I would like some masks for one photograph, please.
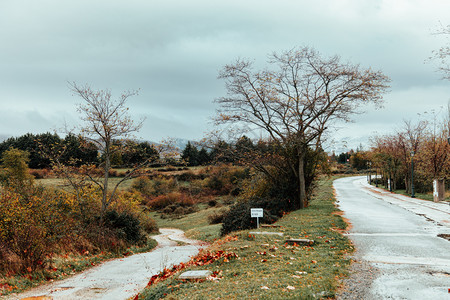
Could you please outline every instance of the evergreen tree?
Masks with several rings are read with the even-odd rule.
[[[195,166],[199,165],[199,158],[198,160],[199,154],[198,149],[193,145],[189,142],[188,142],[185,148],[182,153],[181,158],[185,161],[186,161],[189,166]]]
[[[210,163],[211,161],[210,155],[204,147],[202,147],[198,153],[198,161],[199,165],[206,165]]]

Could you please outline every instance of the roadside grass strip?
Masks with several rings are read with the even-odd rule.
[[[284,236],[263,234],[249,234],[255,230],[235,232],[216,241],[185,265],[172,270],[166,270],[150,280],[148,287],[134,299],[158,299],[163,298],[176,299],[315,299],[334,298],[341,279],[347,275],[347,268],[351,262],[348,254],[354,251],[350,241],[340,233],[348,227],[333,204],[335,200],[332,187],[333,177],[323,177],[318,183],[315,194],[308,208],[288,213],[276,223],[279,227],[259,229],[258,231],[281,232]],[[207,269],[213,274],[205,280],[182,280],[178,278],[181,272]],[[312,245],[285,243],[289,239],[305,239],[315,241]],[[204,263],[204,257],[209,258],[208,263]]]

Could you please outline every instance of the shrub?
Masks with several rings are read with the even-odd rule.
[[[140,243],[145,241],[145,236],[142,235],[140,223],[138,219],[131,214],[125,212],[119,213],[114,210],[106,212],[104,219],[105,225],[111,229],[115,230],[118,237],[127,241],[131,243]]]
[[[48,169],[29,169],[29,174],[33,176],[34,176],[35,179],[40,179],[47,178],[49,176],[50,172],[50,170]]]
[[[212,176],[208,178],[207,178],[205,183],[205,187],[215,191],[219,191],[223,188],[224,184],[222,180],[222,179],[217,176]]]
[[[230,191],[230,195],[234,196],[235,197],[239,195],[242,191],[242,189],[238,187],[235,188],[234,188]]]
[[[168,206],[177,202],[180,194],[178,193],[169,193],[171,194],[157,196],[157,197],[147,202],[147,206],[154,210],[159,210],[163,209]]]
[[[215,212],[209,215],[208,218],[209,224],[218,224],[223,222],[224,218],[227,213],[227,210],[220,210],[219,212]]]
[[[111,169],[110,169],[108,173],[109,175],[109,177],[119,177],[119,174],[117,170]]]
[[[270,224],[274,222],[286,212],[291,210],[292,205],[290,200],[281,198],[254,198],[247,201],[241,201],[232,206],[228,212],[224,215],[221,233],[223,235],[230,233],[232,231],[242,230],[256,228],[256,218],[251,218],[250,212],[251,208],[264,208],[264,217],[260,218],[260,222]]]
[[[189,188],[189,193],[192,195],[197,195],[204,194],[205,190],[204,192],[203,184],[203,180],[195,180],[191,182],[190,181]]]
[[[147,204],[150,208],[154,210],[158,210],[164,214],[171,215],[175,215],[179,216],[191,213],[196,211],[195,204],[194,200],[186,194],[178,192],[173,192],[166,195],[162,195],[150,200]]]
[[[0,271],[5,270],[13,272],[25,272],[30,269],[33,270],[41,266],[46,256],[53,252],[56,246],[63,237],[72,237],[77,223],[72,217],[74,208],[71,201],[71,197],[64,193],[55,193],[46,191],[41,188],[30,186],[25,193],[19,193],[4,187],[0,190],[0,242],[1,248]]]
[[[162,176],[158,176],[152,179],[147,176],[142,176],[135,179],[132,184],[131,189],[136,190],[146,197],[153,197],[166,194],[175,191],[178,187],[178,183],[175,178],[171,178],[167,179]]]
[[[198,179],[204,179],[204,175],[200,174],[198,174],[198,175],[191,171],[186,171],[188,172],[184,172],[178,175],[177,174],[177,178],[181,181],[190,181]]]
[[[144,195],[148,196],[148,195],[152,194],[153,190],[153,187],[150,179],[146,176],[141,176],[135,179],[134,179],[132,184],[131,189],[138,191]]]
[[[177,180],[173,178],[167,179],[166,179],[162,177],[157,177],[152,180],[152,184],[153,190],[152,195],[156,196],[161,195],[163,195],[172,192],[176,190],[178,186],[178,184]]]
[[[156,221],[148,216],[144,214],[141,214],[141,216],[139,218],[142,229],[147,233],[153,233],[158,232],[158,227]]]
[[[203,169],[199,175],[205,176],[204,184],[204,188],[209,189],[212,194],[225,195],[230,194],[234,190],[235,196],[240,190],[236,188],[239,188],[243,181],[250,176],[250,172],[248,168],[237,167],[225,165],[219,165],[221,166],[210,167]]]
[[[179,206],[175,208],[172,212],[172,214],[176,216],[180,216],[185,215],[189,213],[184,207]]]

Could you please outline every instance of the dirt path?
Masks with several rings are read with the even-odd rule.
[[[94,299],[123,300],[133,296],[143,289],[151,276],[159,273],[162,269],[179,263],[188,261],[190,257],[197,254],[201,247],[201,242],[194,240],[187,239],[184,235],[183,231],[176,229],[160,229],[161,234],[153,237],[158,242],[158,246],[153,251],[107,262],[69,278],[36,288],[26,292],[8,297],[8,299],[23,299],[28,297],[47,296],[43,299]]]

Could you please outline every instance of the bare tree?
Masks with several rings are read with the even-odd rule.
[[[96,145],[103,159],[101,166],[104,175],[99,179],[87,172],[85,173],[94,184],[101,190],[102,196],[101,202],[102,206],[101,211],[102,217],[111,203],[114,201],[116,191],[120,184],[132,176],[148,162],[146,160],[137,166],[116,184],[113,188],[111,193],[109,193],[109,172],[111,168],[111,158],[114,153],[121,150],[117,145],[113,145],[114,140],[124,139],[128,138],[142,127],[143,121],[141,119],[136,125],[129,115],[126,103],[129,97],[137,95],[137,91],[125,91],[117,99],[113,99],[110,90],[92,90],[89,85],[80,86],[75,83],[70,84],[71,90],[84,101],[78,106],[78,111],[81,115],[84,124],[81,128],[81,133],[85,140],[90,142]]]
[[[440,35],[444,35],[447,40],[447,44],[443,46],[439,49],[435,51],[433,51],[433,55],[431,59],[437,60],[439,64],[438,68],[441,73],[442,73],[443,77],[443,79],[450,80],[450,60],[449,62],[450,54],[450,25],[445,26],[441,25],[441,29],[435,34]]]
[[[225,80],[228,93],[226,97],[222,97],[216,101],[221,105],[216,120],[219,124],[231,123],[238,126],[249,125],[258,130],[264,130],[271,139],[282,147],[291,160],[290,167],[298,183],[299,200],[299,208],[307,206],[307,188],[305,184],[305,157],[309,148],[317,149],[321,146],[323,133],[334,121],[339,120],[349,121],[352,114],[358,113],[361,105],[370,103],[381,104],[383,92],[388,88],[389,79],[384,74],[367,69],[363,69],[358,66],[341,62],[339,57],[335,56],[328,58],[323,57],[313,49],[306,47],[284,52],[280,54],[273,53],[270,57],[269,64],[274,69],[257,72],[253,72],[252,63],[246,60],[237,60],[234,64],[226,65],[220,73],[219,77]]]
[[[448,176],[450,167],[450,146],[448,143],[447,125],[444,119],[438,118],[439,113],[432,111],[433,121],[427,133],[427,138],[423,143],[418,161],[420,167],[433,178],[434,201],[442,201],[445,197],[445,180]]]
[[[427,128],[428,124],[426,121],[418,121],[415,125],[411,124],[411,121],[404,121],[404,132],[398,134],[403,136],[402,141],[402,146],[400,149],[403,160],[404,168],[404,176],[406,192],[409,193],[411,190],[411,173],[408,171],[411,170],[411,165],[412,159],[411,152],[416,155],[420,150],[420,149],[425,137],[425,132]]]

